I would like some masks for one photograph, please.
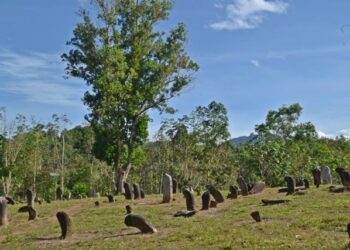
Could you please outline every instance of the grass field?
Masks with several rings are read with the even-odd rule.
[[[284,194],[278,194],[276,189],[266,189],[263,193],[246,197],[240,197],[236,200],[229,200],[208,211],[200,211],[192,218],[176,218],[172,216],[176,211],[185,209],[185,201],[180,193],[175,196],[176,200],[170,204],[161,204],[162,195],[148,195],[145,200],[126,202],[123,197],[117,197],[117,203],[107,203],[107,198],[103,197],[99,199],[101,203],[100,207],[95,207],[94,202],[98,199],[89,199],[53,202],[49,204],[36,205],[38,216],[35,221],[28,221],[28,214],[16,213],[20,205],[9,206],[8,216],[9,224],[7,228],[0,228],[0,249],[140,249],[312,249],[347,249],[349,240],[345,227],[350,220],[350,193],[337,194],[329,193],[327,186],[322,186],[318,189],[312,187],[305,196],[287,196],[291,201],[287,204],[268,206],[261,206],[261,199],[287,198]],[[125,209],[126,204],[132,205],[134,213],[144,216],[158,229],[158,233],[145,235],[139,234],[137,228],[129,228],[124,225]],[[67,240],[59,240],[60,230],[55,214],[61,210],[66,212],[70,215],[73,225],[73,237]],[[250,216],[251,211],[260,211],[263,221],[259,223],[254,222]],[[200,210],[201,202],[199,195],[196,199],[196,208]]]

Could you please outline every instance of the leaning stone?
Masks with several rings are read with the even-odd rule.
[[[195,210],[194,205],[194,199],[192,193],[187,189],[186,188],[183,192],[183,194],[186,200],[186,206],[188,211],[190,211]]]
[[[163,203],[170,203],[173,197],[173,192],[172,187],[173,189],[172,177],[170,175],[166,174],[164,174],[163,177]]]
[[[35,220],[36,216],[37,216],[37,212],[36,211],[33,207],[29,206],[24,206],[20,208],[19,208],[18,212],[22,213],[24,212],[28,212],[29,217],[28,220]]]
[[[266,188],[266,184],[263,182],[257,182],[259,183],[255,183],[249,193],[252,194],[256,194],[261,192]]]
[[[207,210],[209,209],[210,201],[210,195],[209,191],[205,191],[207,192],[204,192],[201,198],[202,198],[202,209],[200,210]]]
[[[142,233],[155,233],[157,232],[156,228],[152,226],[149,222],[145,220],[142,216],[133,214],[128,214],[125,218],[124,223],[129,227],[135,227],[139,229]]]
[[[348,172],[343,168],[339,168],[339,166],[336,170],[336,171],[339,175],[341,179],[342,183],[344,186],[345,190],[350,190],[350,176]]]
[[[57,212],[56,216],[59,222],[61,229],[61,234],[60,239],[64,240],[65,239],[71,237],[72,233],[71,226],[72,228],[72,223],[70,218],[67,213],[60,211],[62,212]]]
[[[218,191],[215,187],[211,185],[207,185],[207,188],[209,192],[214,198],[217,203],[221,203],[224,202],[224,198],[220,191]]]

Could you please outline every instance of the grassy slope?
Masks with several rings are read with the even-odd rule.
[[[267,189],[263,193],[247,197],[241,197],[237,200],[227,200],[216,208],[205,212],[201,211],[192,218],[173,218],[172,214],[185,208],[185,202],[181,194],[176,195],[176,201],[170,204],[160,204],[161,196],[157,195],[148,196],[145,200],[139,201],[125,202],[124,198],[118,197],[119,201],[113,204],[102,202],[100,207],[96,208],[94,204],[95,199],[76,200],[59,202],[54,202],[50,204],[35,205],[39,215],[36,221],[27,221],[28,215],[16,212],[21,205],[9,206],[9,227],[0,229],[0,249],[131,249],[279,249],[345,249],[349,241],[346,231],[346,226],[350,219],[350,193],[338,194],[328,193],[326,185],[317,189],[313,188],[304,196],[289,196],[291,203],[271,206],[261,206],[260,201],[264,198],[287,198],[282,194],[277,194],[277,189]],[[125,212],[124,208],[126,204],[131,204],[135,213],[140,214],[149,219],[159,232],[152,235],[141,235],[136,228],[129,228],[124,225]],[[60,230],[55,214],[62,209],[71,215],[73,223],[73,238],[63,241],[59,240]],[[263,218],[263,222],[255,223],[250,217],[250,212],[259,210]],[[200,197],[196,197],[197,209],[201,206]],[[101,201],[108,200],[101,197]]]

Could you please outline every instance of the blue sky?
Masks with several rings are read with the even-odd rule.
[[[263,122],[268,110],[276,109],[282,105],[298,102],[304,107],[302,121],[311,120],[320,132],[329,135],[350,134],[350,40],[350,1],[344,0],[333,1],[325,0],[177,0],[168,22],[160,24],[159,28],[167,30],[180,21],[186,24],[189,35],[187,50],[191,56],[201,67],[192,84],[182,94],[170,102],[178,111],[177,116],[190,113],[196,106],[209,104],[213,100],[221,102],[228,108],[230,123],[230,130],[233,137],[250,134],[254,129],[254,125]],[[64,80],[64,65],[60,59],[60,54],[70,49],[64,44],[71,37],[75,24],[80,20],[76,13],[79,8],[87,4],[88,0],[0,0],[0,106],[6,106],[9,117],[13,118],[16,113],[35,116],[41,122],[49,122],[53,113],[68,115],[74,126],[85,122],[83,116],[87,111],[80,100],[87,88],[82,81],[75,79]],[[160,120],[170,116],[159,116],[156,112],[152,112],[153,121],[150,125],[151,135],[159,126]]]

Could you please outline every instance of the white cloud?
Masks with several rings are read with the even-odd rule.
[[[53,54],[34,52],[19,53],[9,50],[0,49],[0,90],[5,92],[22,96],[26,101],[38,103],[62,105],[81,105],[81,99],[85,86],[76,80],[71,79],[67,80],[63,80],[64,70],[64,65],[61,61],[59,54]]]
[[[341,135],[349,139],[350,137],[350,129],[343,129],[340,131],[340,135]]]
[[[287,3],[281,0],[233,0],[233,3],[226,5],[226,13],[227,15],[225,20],[215,23],[214,23],[209,26],[217,30],[230,30],[247,29],[251,29],[255,28],[260,25],[263,21],[264,17],[264,13],[273,13],[280,14],[285,13],[288,7]]]
[[[335,138],[335,136],[334,135],[325,133],[319,130],[317,130],[317,133],[320,138]]]
[[[256,60],[257,59],[253,59],[249,62],[254,66],[259,68],[260,67],[261,67],[260,61]]]

